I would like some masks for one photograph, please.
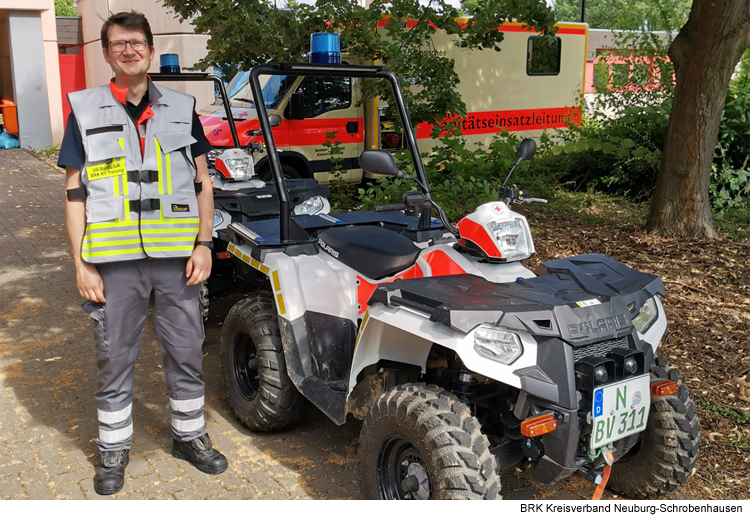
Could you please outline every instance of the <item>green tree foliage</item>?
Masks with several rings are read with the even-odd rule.
[[[677,31],[686,23],[692,0],[587,0],[585,8],[585,21],[593,28],[598,28],[632,30],[646,29],[651,31],[664,30]],[[555,9],[558,20],[575,21],[580,20],[580,12],[581,0],[557,0]]]
[[[74,0],[55,0],[55,16],[78,16]]]
[[[504,35],[498,29],[503,22],[514,19],[522,22],[545,34],[554,34],[555,15],[543,0],[478,0],[470,9],[473,17],[465,29],[455,20],[462,13],[444,0],[431,0],[423,6],[413,0],[375,0],[366,9],[355,0],[318,0],[315,5],[286,3],[269,0],[163,0],[183,19],[192,17],[197,32],[210,34],[209,53],[197,66],[203,68],[216,64],[244,69],[270,61],[305,61],[304,54],[309,51],[311,32],[332,31],[340,34],[343,51],[353,57],[376,58],[399,76],[402,85],[413,87],[405,93],[413,122],[435,123],[448,113],[462,113],[466,108],[456,88],[458,81],[453,60],[433,53],[432,27],[438,27],[455,36],[459,46],[475,49],[492,48],[499,52]],[[377,94],[387,100],[391,96],[384,83],[372,83],[365,85],[364,97]],[[375,30],[385,15],[393,19],[380,31]],[[406,21],[419,21],[414,27],[404,28]]]

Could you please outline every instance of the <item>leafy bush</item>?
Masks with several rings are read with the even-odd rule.
[[[720,211],[729,208],[738,206],[750,198],[750,173],[748,169],[750,162],[750,94],[743,92],[729,92],[723,115],[713,167],[710,190],[714,209]]]

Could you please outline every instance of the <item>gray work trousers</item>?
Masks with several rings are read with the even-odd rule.
[[[103,279],[106,304],[87,302],[82,307],[93,318],[98,377],[98,384],[95,396],[99,425],[98,447],[103,451],[130,449],[133,431],[132,410],[135,363],[140,350],[142,331],[148,314],[150,295],[154,294],[153,316],[157,338],[162,354],[164,371],[167,379],[173,435],[177,440],[188,441],[205,434],[205,423],[203,414],[204,388],[202,365],[203,322],[199,304],[200,285],[187,287],[185,271],[187,259],[170,258],[166,259],[142,259],[96,265]]]

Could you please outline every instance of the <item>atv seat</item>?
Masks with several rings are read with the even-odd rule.
[[[409,267],[416,261],[420,251],[410,240],[398,233],[382,227],[374,226],[347,226],[328,229],[320,233],[318,237],[321,249],[368,278],[377,280],[392,275]]]

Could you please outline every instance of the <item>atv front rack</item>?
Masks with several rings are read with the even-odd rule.
[[[576,345],[621,337],[632,332],[631,319],[648,299],[658,294],[664,296],[664,286],[658,277],[636,271],[603,255],[591,254],[552,261],[543,264],[535,271],[540,276],[530,279],[520,279],[511,283],[494,283],[476,275],[461,275],[402,280],[380,285],[370,299],[369,304],[380,303],[389,306],[405,306],[426,314],[432,320],[464,333],[483,323],[493,324],[539,336],[557,337]]]

